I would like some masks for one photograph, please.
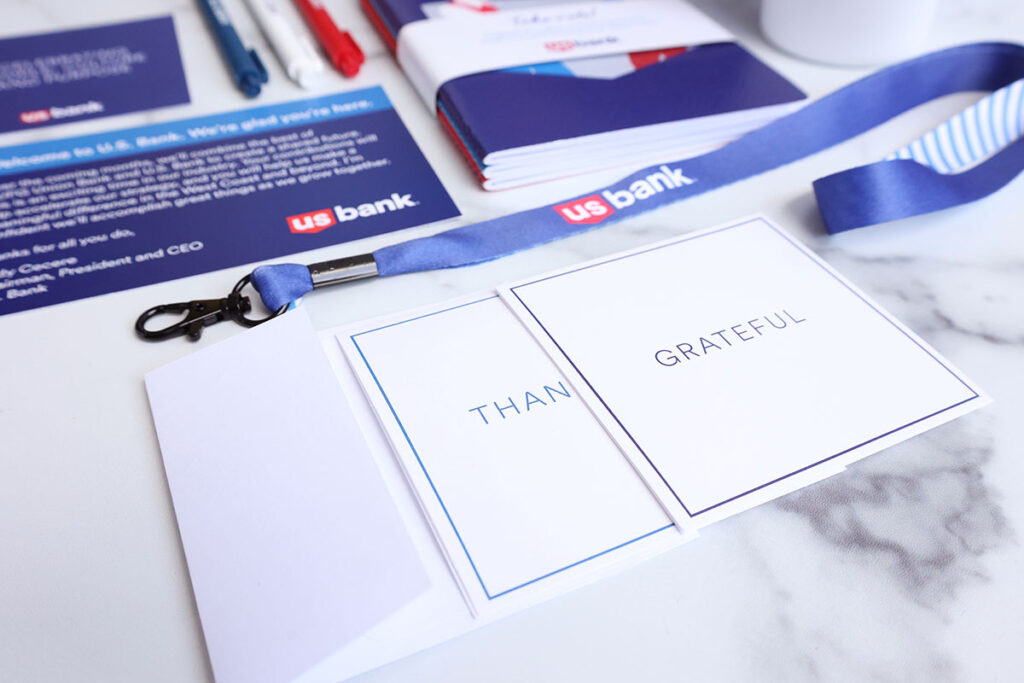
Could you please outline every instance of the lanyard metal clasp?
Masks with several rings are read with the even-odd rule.
[[[360,254],[307,265],[315,289],[378,276],[378,267],[373,254]]]
[[[224,320],[231,320],[245,327],[253,327],[274,318],[288,310],[290,303],[286,303],[269,315],[262,318],[251,318],[246,316],[252,309],[252,302],[242,292],[250,283],[252,275],[247,275],[238,281],[228,296],[220,299],[197,300],[159,305],[146,310],[136,321],[135,330],[141,338],[155,342],[183,334],[193,341],[199,340],[204,327]],[[378,270],[373,254],[362,254],[312,264],[306,267],[309,272],[309,279],[304,282],[291,282],[292,288],[284,287],[288,298],[271,299],[273,305],[280,301],[299,298],[302,294],[310,290],[377,276]],[[172,324],[160,329],[148,329],[147,324],[152,318],[164,314],[184,314],[183,318]],[[290,272],[304,267],[283,263],[281,266],[266,266],[265,269],[283,268]],[[265,303],[267,299],[266,289],[261,289]]]

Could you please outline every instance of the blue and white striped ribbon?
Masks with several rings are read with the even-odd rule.
[[[944,174],[958,173],[972,167],[1008,146],[1024,134],[1024,78],[990,94],[911,143],[887,156],[885,160],[911,159]]]

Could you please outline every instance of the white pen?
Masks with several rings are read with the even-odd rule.
[[[298,33],[288,22],[276,0],[247,0],[248,5],[267,40],[270,44],[289,77],[303,87],[312,87],[325,71],[324,63],[307,37]]]

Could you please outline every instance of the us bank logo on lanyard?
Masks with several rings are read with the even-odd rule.
[[[571,224],[598,224],[617,210],[626,208],[664,192],[693,184],[697,180],[686,175],[678,168],[673,168],[663,164],[654,172],[629,184],[625,190],[605,190],[599,193],[555,205],[552,208],[562,219]]]
[[[831,234],[933,212],[981,199],[1004,187],[1024,170],[1024,45],[1005,43],[977,43],[936,51],[876,72],[707,154],[639,171],[611,186],[565,202],[536,208],[386,246],[369,253],[306,266],[286,263],[259,267],[238,282],[221,310],[214,310],[216,320],[231,319],[250,325],[260,323],[243,317],[240,291],[252,281],[268,310],[284,312],[291,303],[315,288],[363,279],[478,264],[588,230],[598,224],[625,218],[778,168],[859,135],[896,116],[933,99],[956,92],[985,91],[993,93],[890,158],[823,177],[812,184],[826,230]],[[141,314],[135,329],[145,338],[160,339],[187,332],[193,340],[211,317],[202,312],[176,327],[155,331],[145,330],[145,321],[167,307],[155,307]],[[296,216],[290,227],[306,233],[341,220],[326,209]],[[391,197],[396,210],[415,200]]]

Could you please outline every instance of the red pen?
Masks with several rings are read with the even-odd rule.
[[[338,28],[320,0],[294,0],[309,26],[326,53],[331,63],[347,77],[353,77],[357,75],[361,66],[365,60],[364,53],[348,32]]]

